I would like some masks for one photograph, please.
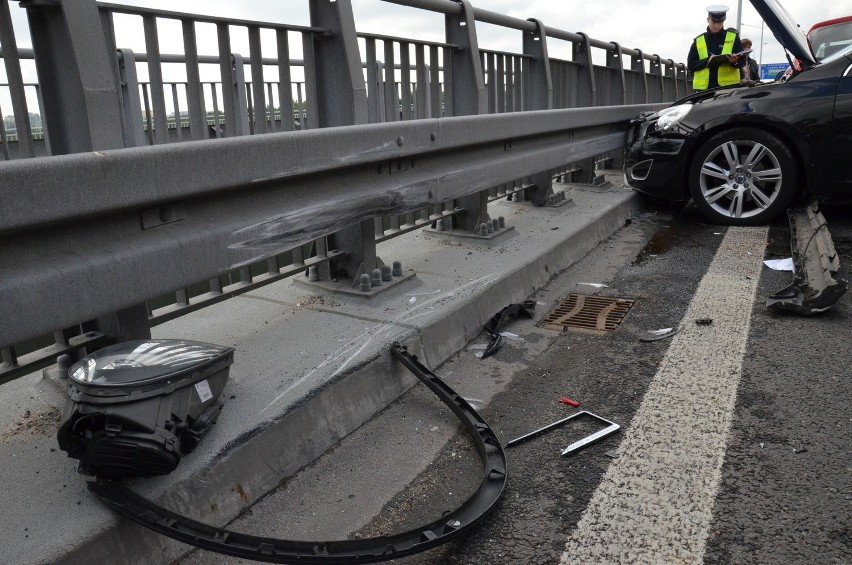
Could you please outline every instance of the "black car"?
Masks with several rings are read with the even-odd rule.
[[[784,210],[797,198],[825,200],[852,198],[852,45],[818,62],[810,49],[805,35],[777,0],[750,0],[790,56],[798,58],[802,68],[784,82],[727,87],[692,93],[659,112],[643,114],[632,120],[627,135],[625,152],[625,180],[628,185],[651,196],[680,201],[692,198],[699,211],[712,221],[736,225],[752,225],[765,223]]]

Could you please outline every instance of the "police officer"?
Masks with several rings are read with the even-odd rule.
[[[728,7],[724,5],[712,5],[707,7],[708,15],[707,20],[708,26],[706,31],[694,39],[689,52],[687,63],[689,70],[693,72],[693,90],[701,90],[737,84],[741,81],[741,68],[746,64],[746,59],[737,54],[743,50],[741,42],[736,30],[732,28],[724,29],[724,24]]]

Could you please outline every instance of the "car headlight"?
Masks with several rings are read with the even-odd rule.
[[[106,478],[133,476],[149,477],[166,474],[175,469],[182,455],[191,451],[214,424],[222,408],[218,399],[225,386],[233,359],[233,348],[185,340],[150,339],[120,343],[96,351],[68,369],[69,396],[57,437],[61,449],[80,461],[79,472]]]
[[[668,130],[681,121],[690,111],[692,109],[692,105],[688,104],[681,104],[658,111],[657,126],[657,130],[664,131]]]

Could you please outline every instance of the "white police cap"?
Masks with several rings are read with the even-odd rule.
[[[708,16],[712,18],[715,21],[720,22],[725,21],[726,17],[726,13],[729,9],[729,7],[725,5],[711,5],[707,7]]]

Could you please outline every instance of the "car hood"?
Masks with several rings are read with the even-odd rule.
[[[804,32],[778,0],[750,0],[752,4],[780,43],[795,57],[804,63],[816,64],[816,59],[811,51]]]

